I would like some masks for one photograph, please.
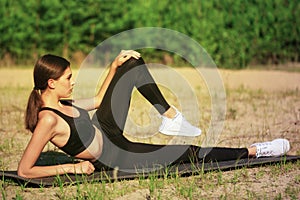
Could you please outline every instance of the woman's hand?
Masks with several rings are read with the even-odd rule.
[[[117,57],[116,57],[111,66],[112,69],[116,69],[129,59],[133,57],[133,58],[138,59],[141,57],[140,53],[133,50],[122,50]]]
[[[87,161],[82,161],[84,162],[80,162],[76,164],[75,165],[75,173],[80,174],[85,174],[89,175],[93,173],[95,169],[95,168],[91,162]]]
[[[133,50],[122,50],[112,63],[109,71],[96,96],[93,98],[78,100],[78,99],[74,102],[73,103],[78,106],[87,110],[91,110],[99,108],[100,105],[107,89],[116,72],[117,68],[123,64],[125,62],[131,58],[139,59],[141,57],[140,53],[137,52]]]

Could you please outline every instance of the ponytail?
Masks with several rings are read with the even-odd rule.
[[[33,133],[38,121],[38,115],[40,110],[43,105],[43,102],[41,96],[41,92],[46,90],[48,86],[48,79],[52,79],[56,80],[62,76],[67,67],[71,66],[70,65],[69,61],[61,57],[49,54],[43,56],[35,63],[33,75],[34,77],[34,87],[29,97],[25,115],[25,127]]]
[[[38,115],[43,103],[41,98],[40,91],[41,90],[33,89],[29,97],[26,110],[25,117],[25,127],[33,133],[38,121]]]

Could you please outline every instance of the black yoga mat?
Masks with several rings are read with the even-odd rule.
[[[29,179],[18,176],[16,171],[1,171],[0,175],[3,181],[11,181],[15,183],[30,187],[42,187],[60,186],[68,184],[78,184],[87,182],[87,183],[104,181],[108,182],[110,181],[139,178],[146,178],[150,176],[154,176],[161,177],[163,176],[172,177],[172,175],[184,176],[195,175],[205,172],[219,170],[223,171],[237,169],[243,167],[253,167],[273,164],[278,163],[284,164],[287,162],[294,162],[300,160],[300,156],[285,156],[281,157],[276,157],[254,158],[227,161],[206,163],[185,163],[171,166],[167,168],[163,168],[158,170],[153,170],[148,168],[133,172],[117,170],[104,171],[96,172],[91,175],[84,175],[68,174],[56,176],[41,178]]]

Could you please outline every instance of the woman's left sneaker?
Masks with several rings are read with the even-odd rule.
[[[257,158],[262,157],[274,157],[281,156],[287,153],[290,149],[290,145],[288,140],[284,139],[274,139],[276,140],[265,142],[252,144],[250,147],[256,146],[257,150],[256,151],[256,156]]]

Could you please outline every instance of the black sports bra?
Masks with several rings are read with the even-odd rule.
[[[69,102],[61,101],[64,105],[72,106],[76,108],[79,112],[80,113],[79,117],[73,117],[66,115],[63,113],[55,109],[48,107],[44,107],[40,109],[40,111],[44,110],[48,110],[52,111],[58,115],[65,120],[68,124],[70,128],[70,136],[66,144],[62,147],[60,147],[61,150],[68,154],[72,156],[76,156],[77,155],[83,151],[90,145],[93,140],[95,136],[95,128],[94,128],[89,115],[87,111],[71,104]]]

